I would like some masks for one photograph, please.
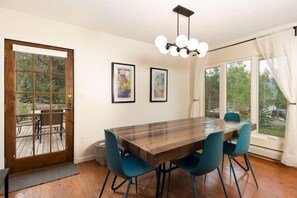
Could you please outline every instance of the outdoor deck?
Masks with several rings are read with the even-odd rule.
[[[16,158],[20,158],[27,157],[35,155],[38,155],[65,150],[65,131],[62,132],[62,140],[60,136],[61,133],[57,130],[53,130],[52,138],[52,142],[50,145],[50,136],[49,134],[45,135],[41,135],[41,142],[38,136],[33,136],[33,130],[33,125],[28,125],[26,126],[16,127]],[[42,130],[42,134],[47,133],[49,133],[49,128]],[[33,152],[33,143],[34,141],[35,147],[35,152]],[[32,137],[36,140],[33,141]]]

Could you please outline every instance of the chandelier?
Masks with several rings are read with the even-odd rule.
[[[165,36],[161,35],[157,36],[155,40],[155,44],[159,49],[159,51],[163,54],[167,54],[169,51],[172,56],[176,56],[180,54],[183,58],[187,58],[191,53],[198,56],[199,57],[203,57],[205,56],[207,51],[208,51],[208,44],[205,42],[201,42],[199,43],[197,39],[193,38],[190,38],[190,16],[194,14],[194,12],[190,10],[179,5],[172,10],[177,13],[177,36],[175,40],[175,43],[171,43],[167,42],[167,38]],[[184,15],[182,16],[188,17],[188,35],[179,34],[179,14]]]

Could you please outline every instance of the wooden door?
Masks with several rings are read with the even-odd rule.
[[[25,171],[70,161],[73,161],[73,126],[74,110],[73,95],[74,91],[73,82],[73,50],[69,49],[5,39],[5,166],[10,168],[13,173]]]

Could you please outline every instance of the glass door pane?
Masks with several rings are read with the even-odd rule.
[[[44,154],[66,150],[66,128],[65,115],[66,105],[65,101],[66,93],[66,83],[65,70],[66,58],[60,58],[44,55],[31,54],[29,53],[15,52],[16,56],[16,139],[16,158],[21,158]]]

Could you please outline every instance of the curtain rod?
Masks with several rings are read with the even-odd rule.
[[[216,51],[222,49],[230,47],[244,43],[252,41],[258,39],[256,38],[253,38],[249,39],[242,41],[232,44],[225,46],[210,50],[208,52]],[[297,26],[294,26],[293,28],[295,31],[295,36],[297,36]],[[271,34],[266,34],[264,35],[257,38],[259,38],[264,37],[269,35]],[[288,30],[289,30],[292,28],[289,28],[279,31],[280,32]]]

